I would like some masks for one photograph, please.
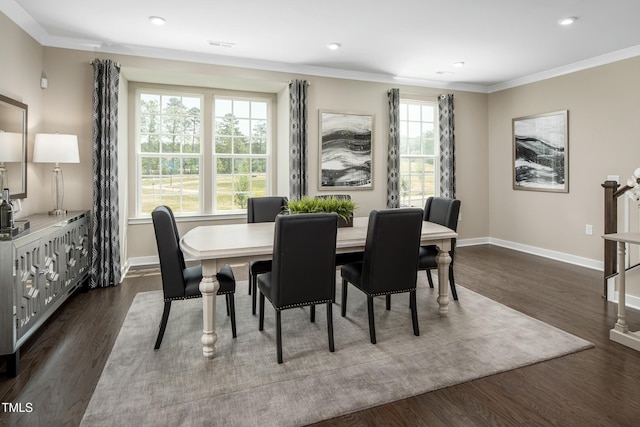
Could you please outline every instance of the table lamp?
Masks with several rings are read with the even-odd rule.
[[[22,162],[22,133],[6,132],[0,130],[0,191],[5,188],[8,188],[8,178],[5,163]]]
[[[56,163],[53,169],[52,186],[52,195],[54,207],[49,213],[51,215],[64,215],[68,212],[62,208],[64,192],[63,176],[59,163],[79,163],[78,139],[76,135],[60,134],[36,134],[34,147],[33,162],[38,163]]]

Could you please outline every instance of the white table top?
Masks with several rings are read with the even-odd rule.
[[[186,233],[181,239],[180,245],[184,253],[195,259],[224,259],[257,256],[272,256],[274,239],[274,222],[267,223],[251,223],[202,226],[197,227]],[[368,222],[368,217],[355,218],[353,227],[338,228],[337,243],[337,253],[361,250],[365,245]],[[448,228],[441,225],[429,222],[423,222],[421,244],[437,244],[457,237],[457,233]]]

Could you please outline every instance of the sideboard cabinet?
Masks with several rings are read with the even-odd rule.
[[[11,377],[17,375],[19,368],[19,350],[22,345],[88,277],[90,266],[90,216],[88,211],[75,211],[63,216],[51,216],[47,214],[38,214],[23,218],[30,225],[28,230],[9,240],[0,241],[0,354],[7,355],[7,374]]]

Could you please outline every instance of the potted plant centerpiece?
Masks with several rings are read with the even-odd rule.
[[[312,198],[305,196],[298,200],[292,200],[288,202],[288,213],[291,214],[333,212],[337,213],[339,218],[338,223],[338,227],[353,227],[353,213],[356,207],[355,202],[348,198],[329,197],[323,198]]]

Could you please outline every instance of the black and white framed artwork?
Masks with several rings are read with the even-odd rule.
[[[325,111],[319,111],[320,163],[319,190],[336,189],[373,189],[372,175],[374,115],[370,114],[349,113]]]
[[[512,119],[513,135],[513,189],[518,190],[526,190],[556,192],[569,192],[568,171],[568,110],[560,111],[517,118]]]

